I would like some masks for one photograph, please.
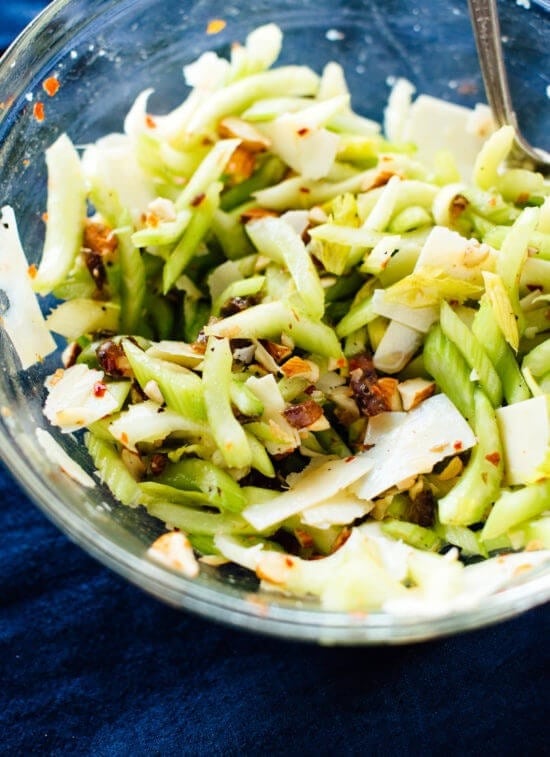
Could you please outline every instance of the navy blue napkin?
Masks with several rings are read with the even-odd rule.
[[[50,524],[0,464],[0,755],[91,755],[95,757],[167,755],[342,755],[519,754],[543,754],[546,741],[549,615],[544,607],[497,626],[447,639],[406,647],[329,649],[255,636],[218,625],[160,604],[94,561]],[[0,9],[0,44],[5,46],[45,2],[2,2]]]

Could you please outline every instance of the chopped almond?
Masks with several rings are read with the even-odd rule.
[[[226,166],[225,173],[236,183],[242,182],[253,174],[256,164],[256,160],[255,153],[251,151],[242,145],[239,145],[232,154]]]
[[[182,573],[189,578],[195,578],[199,573],[199,565],[187,536],[182,531],[173,531],[161,535],[151,546],[147,552],[149,556],[169,567]]]
[[[418,406],[423,401],[434,394],[435,390],[435,382],[420,378],[414,378],[398,383],[397,389],[401,397],[402,405],[404,410],[408,411]]]
[[[298,356],[294,356],[287,361],[280,367],[286,378],[297,377],[303,377],[314,383],[319,379],[319,367],[312,361],[303,359]]]

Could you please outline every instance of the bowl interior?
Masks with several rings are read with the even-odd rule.
[[[121,131],[124,117],[139,91],[152,86],[151,111],[162,114],[178,104],[186,94],[181,68],[208,49],[227,53],[233,40],[242,40],[251,29],[270,21],[278,22],[285,34],[281,63],[306,63],[318,71],[331,59],[343,64],[356,111],[381,121],[391,81],[401,75],[412,81],[418,91],[470,106],[485,100],[465,2],[442,0],[419,4],[408,0],[362,1],[325,0],[232,2],[221,12],[214,2],[166,0],[153,4],[148,0],[59,0],[48,7],[5,55],[0,68],[0,202],[14,207],[23,244],[30,263],[39,261],[43,235],[42,215],[46,199],[45,148],[64,130],[81,146],[111,131]],[[0,450],[5,461],[35,501],[71,538],[118,572],[161,599],[236,625],[291,637],[350,643],[408,641],[469,628],[517,613],[543,599],[548,587],[543,576],[537,575],[490,600],[478,610],[430,621],[419,618],[395,619],[379,612],[363,617],[319,611],[313,604],[257,595],[256,582],[239,569],[206,569],[193,583],[148,560],[143,553],[163,526],[140,510],[119,506],[104,486],[85,490],[46,460],[34,432],[45,423],[41,410],[44,378],[58,366],[59,353],[22,373],[7,337],[1,332],[0,413]],[[549,52],[550,14],[535,6],[528,10],[513,3],[501,4],[501,20],[515,105],[528,140],[549,149]],[[91,467],[77,437],[53,434],[87,471]],[[42,82],[54,73],[62,84],[55,97],[47,97]],[[216,35],[206,34],[208,22],[221,15],[227,25]],[[33,115],[34,104],[43,102],[45,118],[39,123]]]

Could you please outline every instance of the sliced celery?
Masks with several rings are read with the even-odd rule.
[[[434,552],[438,552],[444,544],[436,533],[431,529],[420,526],[416,524],[401,520],[391,519],[385,519],[381,524],[381,529],[383,533],[395,539],[400,540],[416,548]]]
[[[503,450],[494,410],[485,394],[477,389],[474,396],[475,412],[473,423],[477,441],[469,461],[457,484],[438,502],[439,518],[442,524],[466,526],[482,521],[499,495],[503,472]]]
[[[95,466],[99,472],[101,479],[108,487],[115,498],[125,505],[137,505],[140,500],[140,491],[139,486],[124,464],[115,446],[88,432],[85,437],[85,442]]]
[[[231,404],[232,356],[229,340],[210,337],[208,341],[204,357],[202,382],[207,416],[211,432],[228,467],[239,468],[248,468],[252,460],[252,455],[244,429],[234,416]]]
[[[548,509],[550,501],[550,478],[540,482],[511,491],[503,491],[496,501],[488,517],[481,534],[483,540],[493,539],[507,532],[522,523],[538,516]]]
[[[247,500],[239,485],[228,473],[209,461],[192,458],[188,458],[176,463],[169,463],[156,478],[156,482],[187,491],[200,491],[207,495],[211,504],[225,511],[232,512],[240,512],[247,504]]]
[[[502,386],[498,375],[483,345],[456,314],[448,303],[444,301],[441,303],[440,320],[440,327],[449,340],[453,342],[475,374],[477,380],[486,393],[494,407],[498,407],[502,400]]]
[[[426,338],[423,352],[425,369],[436,381],[439,387],[449,398],[466,418],[470,420],[474,418],[474,385],[470,379],[470,370],[465,360],[455,344],[446,337],[439,325],[431,330]]]

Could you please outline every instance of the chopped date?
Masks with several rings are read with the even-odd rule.
[[[101,291],[106,283],[107,279],[106,269],[101,254],[89,249],[83,249],[82,254],[85,264],[98,290]]]
[[[257,298],[250,296],[237,296],[226,301],[222,306],[220,312],[223,317],[227,317],[243,311],[256,304],[257,304]]]
[[[128,377],[132,375],[130,364],[121,345],[111,340],[106,340],[99,345],[96,351],[97,357],[102,370],[108,375],[112,377]]]
[[[412,500],[408,517],[410,521],[418,525],[429,528],[434,525],[436,506],[434,495],[430,489],[422,489]]]
[[[311,425],[322,416],[322,408],[313,400],[306,400],[306,401],[288,406],[282,413],[291,426],[298,429],[305,428]]]
[[[386,411],[391,410],[391,408],[387,401],[387,395],[378,385],[378,375],[374,367],[371,357],[368,354],[365,353],[352,357],[349,362],[350,374],[350,386],[353,396],[362,415],[370,417]]]

